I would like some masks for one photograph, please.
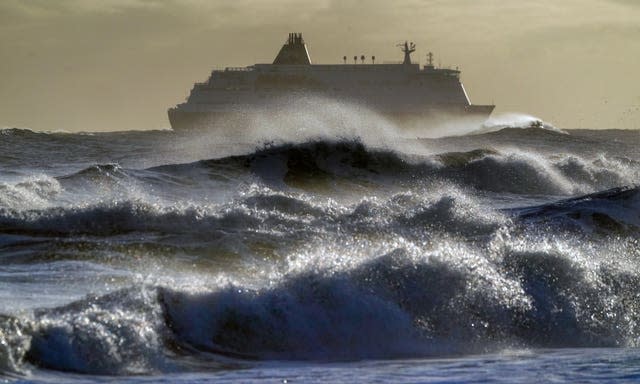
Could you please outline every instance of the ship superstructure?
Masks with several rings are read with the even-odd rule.
[[[215,129],[216,123],[231,115],[237,116],[254,107],[259,107],[280,99],[289,101],[301,96],[318,96],[361,105],[398,122],[419,121],[426,127],[430,124],[454,118],[464,118],[481,125],[493,110],[494,105],[472,105],[460,80],[460,71],[434,67],[431,52],[427,64],[422,67],[411,62],[411,53],[415,51],[415,44],[406,42],[399,45],[404,53],[404,62],[395,64],[375,63],[375,56],[370,58],[370,64],[365,56],[353,56],[353,63],[344,55],[342,64],[312,64],[308,49],[300,33],[291,33],[272,64],[257,64],[246,67],[214,70],[206,82],[194,84],[187,101],[168,110],[170,124],[174,130],[197,129]]]

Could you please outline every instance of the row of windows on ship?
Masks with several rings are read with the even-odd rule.
[[[213,86],[196,87],[198,91],[219,90],[233,91],[246,90],[261,90],[294,89],[332,89],[335,91],[348,91],[352,89],[348,87],[335,87],[312,84],[300,84],[302,83],[288,84],[283,82],[276,84],[272,83],[268,85],[255,85],[251,86],[247,84],[241,84],[227,85],[217,84]],[[449,82],[443,81],[431,80],[427,82],[419,81],[407,81],[403,82],[383,81],[370,81],[363,80],[359,81],[353,81],[349,84],[361,87],[394,88],[399,86],[404,87],[410,86],[419,87],[428,86],[433,88],[440,86],[450,86]]]

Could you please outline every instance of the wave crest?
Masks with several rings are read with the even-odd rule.
[[[262,285],[226,280],[218,285],[186,288],[173,284],[129,288],[99,297],[91,296],[59,308],[36,310],[32,315],[0,318],[0,344],[3,370],[21,371],[24,361],[51,369],[96,374],[121,374],[167,372],[189,368],[181,359],[182,355],[216,364],[227,359],[314,359],[329,360],[432,356],[484,352],[513,347],[570,347],[637,346],[640,306],[634,303],[640,280],[634,270],[637,263],[619,250],[607,249],[620,245],[591,243],[571,247],[561,238],[512,238],[507,235],[497,235],[483,241],[464,244],[445,237],[428,244],[419,239],[401,241],[397,239],[371,244],[369,240],[346,240],[332,249],[310,246],[319,262],[307,259]],[[328,258],[337,258],[333,268]]]
[[[586,233],[592,233],[596,232],[617,235],[640,235],[640,187],[621,187],[543,205],[515,210],[523,221],[532,224],[544,223],[567,230],[571,229]]]
[[[9,207],[14,210],[21,210],[37,208],[44,208],[50,206],[51,202],[62,192],[62,185],[54,178],[46,176],[32,176],[16,182],[0,182],[0,212]]]

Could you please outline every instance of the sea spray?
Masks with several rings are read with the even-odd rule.
[[[269,367],[329,367],[323,362],[348,361],[347,366],[402,364],[423,369],[439,362],[422,357],[451,357],[451,364],[470,361],[469,354],[487,353],[514,364],[513,356],[535,359],[562,351],[537,348],[636,347],[639,339],[638,274],[639,247],[637,134],[620,131],[569,131],[568,135],[541,128],[508,128],[486,134],[413,141],[414,147],[379,145],[357,128],[340,137],[326,138],[321,117],[281,117],[290,124],[310,127],[297,141],[216,147],[215,140],[199,143],[197,137],[166,132],[128,132],[85,135],[12,131],[3,136],[0,169],[0,279],[1,283],[0,364],[3,374],[74,378],[60,371],[96,375],[148,375],[168,373],[175,379],[217,370],[233,377]],[[367,117],[348,117],[355,110],[338,106],[333,118],[352,124]],[[420,359],[386,362],[368,360],[409,358]],[[607,357],[624,350],[607,350]]]

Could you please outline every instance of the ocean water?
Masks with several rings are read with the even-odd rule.
[[[343,127],[323,132],[319,117],[285,122],[298,134],[274,134],[273,124],[244,137],[222,138],[215,134],[181,134],[168,131],[94,133],[40,133],[17,128],[0,130],[0,381],[68,383],[131,382],[135,383],[272,382],[638,382],[640,370],[640,132],[617,130],[566,130],[528,127],[508,122],[483,133],[428,139],[397,138],[389,126],[369,130],[368,119],[349,120],[328,115],[330,125],[359,124],[364,128]]]

